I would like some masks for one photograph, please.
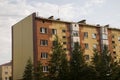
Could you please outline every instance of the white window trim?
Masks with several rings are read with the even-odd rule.
[[[41,52],[41,58],[43,59],[47,59],[48,57],[48,53],[46,52]]]
[[[48,66],[43,66],[43,72],[48,72]]]
[[[48,46],[48,40],[40,40],[40,45],[43,46]],[[45,45],[43,45],[43,41],[45,41]]]
[[[48,32],[47,29],[48,28],[41,27],[40,29],[40,33],[46,34]]]

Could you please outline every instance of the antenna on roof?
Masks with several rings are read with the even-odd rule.
[[[39,12],[36,12],[36,16],[38,17],[39,16]]]

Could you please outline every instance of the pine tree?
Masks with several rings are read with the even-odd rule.
[[[83,56],[83,51],[78,42],[77,41],[74,45],[74,48],[71,55],[70,66],[70,74],[71,80],[80,80],[81,70],[83,67],[85,63]]]
[[[60,68],[61,70],[60,66],[61,68],[61,55],[66,53],[65,52],[63,49],[63,47],[59,41],[58,37],[57,35],[54,41],[55,42],[53,48],[51,58],[49,62],[49,68],[50,66],[49,71],[49,76],[50,80],[58,80],[59,78],[58,79]]]
[[[95,66],[95,71],[96,69],[97,73],[98,80],[112,80],[113,76],[113,73],[116,73],[114,71],[116,66],[115,62],[113,60],[110,52],[109,51],[107,46],[105,45],[102,52],[100,54],[96,49],[94,52],[94,56],[92,61],[94,66]]]
[[[63,52],[61,56],[61,60],[60,67],[59,66],[60,70],[59,68],[58,80],[68,80],[69,78],[69,70],[68,63],[65,52]]]
[[[31,59],[29,57],[29,61],[28,59],[24,72],[23,76],[23,80],[33,80],[33,70],[32,72],[33,68],[33,67]]]
[[[35,68],[34,77],[35,75],[34,79],[35,77],[35,80],[43,80],[44,79],[44,75],[41,62],[39,61],[36,67]]]

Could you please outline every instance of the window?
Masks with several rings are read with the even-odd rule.
[[[64,48],[65,51],[68,49]]]
[[[41,52],[41,58],[46,59],[48,58],[48,53],[44,52]]]
[[[89,49],[88,43],[85,43],[85,49]]]
[[[97,44],[94,44],[93,47],[95,50],[97,48]]]
[[[63,44],[66,44],[66,42],[63,42]]]
[[[66,32],[66,30],[62,30],[62,32]]]
[[[5,74],[8,74],[8,72],[5,72]]]
[[[8,80],[6,76],[5,79],[6,80]]]
[[[116,55],[116,53],[117,52],[113,51],[113,54]]]
[[[118,41],[120,41],[120,35],[118,38]]]
[[[47,46],[48,45],[48,41],[46,40],[40,40],[40,45],[43,46]]]
[[[73,36],[77,36],[75,37],[79,36],[79,35],[78,31],[73,31]]]
[[[85,60],[89,60],[89,55],[85,55],[84,58],[85,56]]]
[[[54,41],[52,42],[53,46],[57,45],[57,41]]]
[[[56,29],[52,29],[52,34],[57,34],[57,30]]]
[[[107,34],[103,34],[102,38],[104,39],[108,39]]]
[[[92,35],[92,38],[96,39],[94,38],[96,38],[96,34],[94,32]]]
[[[112,38],[114,38],[114,35],[112,35]]]
[[[41,27],[40,29],[40,33],[47,33],[47,28],[45,28]]]
[[[66,36],[63,36],[63,38],[66,38]]]
[[[114,44],[113,47],[114,50],[116,48]]]
[[[88,38],[88,32],[84,32],[84,38]]]
[[[43,66],[43,72],[48,72],[48,66]]]
[[[115,41],[112,41],[112,44],[115,44]]]

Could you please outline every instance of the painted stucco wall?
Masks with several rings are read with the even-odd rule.
[[[100,44],[99,43],[99,38],[98,37],[100,36],[98,32],[96,27],[95,27],[84,25],[81,29],[81,34],[84,35],[84,32],[88,32],[88,38],[82,38],[81,43],[83,44],[82,47],[86,47],[83,45],[86,43],[88,43],[89,47],[88,49],[85,49],[85,51],[84,55],[89,55],[91,60],[92,56],[93,56],[93,45],[96,44],[97,45],[97,49],[99,49]],[[96,38],[94,38],[93,39],[92,34],[96,34]],[[85,36],[80,36],[83,37]]]
[[[120,31],[118,30],[112,29],[111,32],[111,36],[114,36],[114,38],[112,38],[112,41],[116,42],[114,43],[111,42],[112,48],[114,50],[112,51],[117,53],[113,53],[112,52],[113,56],[117,57],[116,58],[118,62],[120,58],[120,40],[119,42],[118,37],[120,37]],[[115,49],[114,47],[115,45]]]
[[[12,73],[12,67],[10,66],[2,66],[2,80],[7,80],[5,78],[9,79],[11,77]]]
[[[33,16],[31,15],[27,17],[16,24],[12,27],[12,46],[13,50],[12,48],[13,64],[13,80],[17,80],[22,78],[25,67],[27,62],[30,57],[33,62]]]

